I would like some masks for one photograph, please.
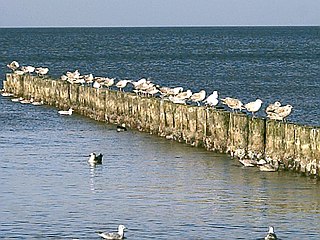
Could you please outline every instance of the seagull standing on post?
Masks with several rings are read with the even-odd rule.
[[[126,87],[127,83],[132,82],[131,80],[120,80],[116,85],[117,88],[118,86],[119,90],[119,91],[123,91],[123,88]]]
[[[201,90],[200,92],[195,93],[194,92],[190,98],[190,100],[196,103],[197,103],[198,106],[200,106],[200,101],[203,101],[205,98],[206,94],[205,90]]]
[[[12,61],[11,63],[6,66],[13,71],[17,70],[19,67],[19,63],[16,61]]]
[[[257,98],[254,102],[250,102],[244,105],[244,106],[247,110],[248,111],[252,113],[254,119],[255,116],[255,113],[259,111],[262,105],[262,100],[258,99]]]
[[[226,105],[234,111],[235,110],[240,110],[240,112],[243,108],[244,110],[243,103],[241,101],[235,98],[226,97],[228,98],[221,99],[222,103]]]
[[[218,97],[218,93],[219,92],[215,91],[210,95],[203,101],[206,104],[204,105],[208,105],[214,108],[218,103],[219,102]]]

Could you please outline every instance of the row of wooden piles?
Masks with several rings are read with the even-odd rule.
[[[203,147],[211,151],[234,154],[239,150],[245,151],[247,158],[278,160],[283,168],[301,172],[309,175],[320,176],[320,128],[259,118],[254,118],[242,113],[234,113],[229,111],[209,109],[203,106],[194,106],[177,104],[157,98],[139,96],[135,94],[103,89],[95,89],[91,87],[70,84],[64,81],[51,79],[45,79],[33,76],[20,76],[13,74],[7,74],[4,84],[5,90],[26,98],[34,97],[35,101],[42,100],[47,104],[64,109],[71,107],[78,113],[100,121],[105,121],[116,124],[125,123],[128,127],[189,144],[198,147]]]

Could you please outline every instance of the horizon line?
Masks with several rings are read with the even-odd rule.
[[[135,25],[129,26],[131,25],[125,26],[118,25],[110,26],[0,26],[0,28],[162,28],[177,27],[175,28],[182,27],[191,27],[189,28],[196,27],[320,27],[320,25],[314,25],[310,24],[312,25],[141,25],[133,26]]]

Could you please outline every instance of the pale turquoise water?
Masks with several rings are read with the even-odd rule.
[[[120,223],[128,226],[127,239],[260,239],[264,237],[269,225],[274,225],[280,239],[320,239],[320,198],[318,181],[287,172],[265,173],[243,168],[234,160],[225,155],[216,154],[135,131],[117,133],[115,126],[97,122],[75,114],[69,117],[62,117],[57,114],[57,109],[45,106],[38,107],[14,103],[0,96],[0,120],[1,124],[0,141],[0,239],[99,239],[95,232],[99,230],[115,230]],[[318,90],[317,73],[319,69],[319,47],[315,45],[319,28],[290,28],[270,29],[242,28],[140,29],[0,29],[0,61],[3,65],[13,59],[30,64],[49,66],[54,77],[78,65],[82,72],[92,72],[96,75],[139,78],[143,75],[174,86],[176,80],[185,85],[194,80],[193,89],[216,87],[221,91],[233,91],[234,95],[249,99],[255,89],[262,95],[271,97],[281,89],[283,99],[291,99],[295,94],[305,99],[310,95],[310,101],[302,104],[318,104],[315,90],[311,86]],[[104,164],[93,169],[86,164],[87,156],[92,151],[105,153]],[[250,79],[260,76],[255,85],[251,81],[241,82],[245,75]],[[300,118],[315,123],[319,120],[311,112],[310,118]],[[284,80],[290,75],[291,86],[283,89]],[[288,47],[270,51],[272,43]],[[295,112],[290,120],[299,120],[299,112]],[[308,94],[303,94],[296,89],[307,89]],[[243,89],[248,84],[252,89]],[[273,90],[265,89],[269,84]],[[269,79],[260,83],[259,79]],[[6,70],[2,67],[1,74]]]

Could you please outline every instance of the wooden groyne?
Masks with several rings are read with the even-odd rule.
[[[235,155],[240,152],[245,153],[244,158],[273,160],[280,162],[280,169],[292,170],[314,176],[320,177],[320,128],[252,117],[241,113],[234,113],[222,110],[215,110],[204,107],[177,104],[156,98],[139,96],[133,93],[127,93],[104,89],[98,89],[74,84],[70,84],[65,81],[50,79],[45,79],[28,75],[19,76],[15,74],[7,74],[4,83],[4,90],[28,99],[32,96],[35,100],[64,109],[71,107],[78,113],[100,121],[105,121],[116,124],[125,123],[128,127],[189,144],[193,146],[203,147],[208,150]]]

